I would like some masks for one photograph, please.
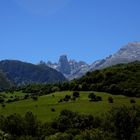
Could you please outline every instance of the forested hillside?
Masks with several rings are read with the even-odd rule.
[[[104,91],[109,92],[115,94],[123,94],[129,96],[140,96],[140,62],[138,61],[135,62],[127,64],[121,64],[103,69],[104,70],[97,70],[92,72],[88,72],[86,75],[79,79],[74,81],[75,84],[79,86],[76,88],[80,88],[83,90],[91,90]]]
[[[0,91],[4,89],[9,88],[11,87],[11,83],[10,82],[7,78],[5,74],[1,71],[0,72]]]
[[[40,66],[32,64],[19,61],[13,60],[3,60],[5,61],[0,61],[0,70],[2,70],[6,75],[10,81],[16,85],[26,84],[33,83],[50,83],[62,81],[65,81],[66,79],[62,74],[53,69],[46,66]]]

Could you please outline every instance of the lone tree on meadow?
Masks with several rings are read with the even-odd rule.
[[[73,97],[77,98],[80,97],[80,93],[76,91],[73,92]]]
[[[109,103],[113,103],[114,101],[112,97],[108,97],[108,99]]]
[[[96,96],[93,92],[89,94],[88,99],[89,97],[91,101],[92,101],[96,100]]]

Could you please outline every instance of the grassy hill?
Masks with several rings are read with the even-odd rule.
[[[63,91],[65,92],[57,92],[52,94],[46,95],[37,98],[39,99],[36,101],[30,98],[28,99],[5,104],[6,106],[4,107],[0,106],[0,114],[7,115],[13,114],[14,113],[18,113],[22,115],[23,115],[28,111],[32,111],[40,120],[49,122],[56,118],[63,109],[67,109],[69,110],[78,112],[86,114],[101,115],[101,114],[106,112],[112,107],[116,107],[125,105],[129,106],[133,104],[130,103],[130,97],[126,97],[122,95],[113,95],[106,93],[99,92],[95,92],[95,94],[102,97],[102,101],[96,102],[90,102],[88,96],[90,92],[80,92],[80,98],[79,98],[75,101],[71,101],[58,103],[59,100],[63,98],[64,98],[65,95],[72,95],[72,92],[68,91]],[[10,96],[19,96],[21,97],[25,95],[24,93],[16,93],[12,94],[3,94],[7,96],[7,98],[10,98]],[[114,101],[112,104],[108,102],[108,97],[111,97],[109,96],[113,97]],[[138,98],[132,98],[135,99],[137,105],[140,105],[140,99]],[[56,111],[52,111],[53,108]]]
[[[129,96],[140,96],[140,62],[136,61],[138,62],[135,62],[127,64],[121,64],[103,69],[101,70],[97,70],[92,72],[88,72],[86,75],[81,78],[77,80],[75,80],[75,84],[80,85],[82,90],[93,90],[100,91],[109,92],[113,94],[121,94]]]

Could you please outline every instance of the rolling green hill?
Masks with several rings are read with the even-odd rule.
[[[62,110],[66,109],[76,112],[74,111],[84,114],[101,115],[101,114],[106,112],[112,108],[110,107],[117,107],[125,105],[127,106],[131,106],[130,100],[131,98],[130,97],[126,97],[122,95],[113,95],[106,93],[99,92],[95,92],[96,95],[102,97],[102,101],[96,102],[90,102],[88,96],[90,92],[85,91],[81,92],[80,93],[80,98],[76,99],[76,101],[71,101],[58,103],[59,100],[65,97],[65,95],[72,95],[72,92],[68,91],[64,91],[62,92],[58,92],[51,94],[38,97],[38,100],[34,100],[31,98],[24,100],[8,103],[4,104],[7,106],[3,107],[0,104],[0,114],[7,115],[13,114],[14,113],[18,113],[22,115],[29,111],[33,112],[39,119],[45,122],[49,122],[56,118]],[[14,94],[6,94],[6,95],[9,100],[10,96],[18,96],[18,95],[22,97],[24,96],[24,93],[16,93]],[[111,97],[109,96],[113,97],[114,101],[112,104],[108,102],[108,97]],[[139,105],[140,105],[140,99],[138,98],[133,98],[137,102],[134,104]],[[55,111],[52,111],[52,109],[55,109]]]

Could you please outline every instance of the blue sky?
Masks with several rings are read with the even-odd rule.
[[[47,61],[50,60],[54,62],[58,60],[59,56],[63,54],[67,54],[69,58],[73,58],[77,60],[83,60],[89,63],[91,63],[97,59],[101,59],[115,52],[122,46],[132,41],[140,41],[140,0],[0,0],[0,59],[17,59],[33,63],[37,63],[41,60]]]

